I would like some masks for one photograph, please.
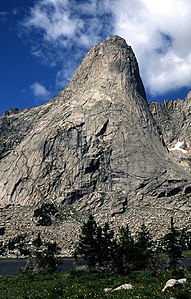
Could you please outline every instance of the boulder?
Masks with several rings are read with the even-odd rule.
[[[166,282],[165,287],[162,289],[163,293],[166,289],[171,288],[172,288],[178,285],[182,285],[186,283],[186,278],[184,278],[180,279],[176,280],[178,279],[171,279]]]
[[[129,290],[133,289],[133,285],[131,284],[124,284],[112,290],[112,292],[122,290]]]
[[[177,282],[179,284],[186,284],[187,280],[186,278],[181,278],[183,279],[178,279]]]
[[[104,292],[111,292],[112,290],[112,288],[104,288]]]

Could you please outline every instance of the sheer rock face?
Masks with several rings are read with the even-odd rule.
[[[182,99],[171,101],[173,100],[165,100],[163,104],[155,103],[150,103],[150,109],[157,123],[161,130],[166,144],[168,145],[172,144],[178,140],[183,140],[186,138],[189,144],[191,144],[190,124],[191,120],[191,92],[189,92],[185,100],[180,100]]]
[[[165,100],[163,104],[155,103],[150,103],[150,109],[162,133],[165,143],[169,150],[171,155],[175,158],[181,167],[191,172],[191,130],[190,132],[191,124],[191,92],[189,92],[185,100],[180,100],[170,101]]]
[[[108,214],[113,216],[123,212],[149,206],[150,210],[178,207],[178,203],[189,210],[188,206],[191,189],[191,173],[188,167],[182,164],[169,149],[169,143],[185,134],[189,144],[191,137],[189,133],[189,98],[184,102],[166,102],[163,106],[155,104],[148,105],[135,56],[132,50],[121,37],[114,36],[109,39],[100,43],[91,49],[74,75],[69,85],[54,100],[40,107],[0,117],[0,129],[1,133],[0,142],[0,203],[2,207],[9,204],[32,205],[41,201],[49,200],[64,204],[72,204],[76,209],[89,210],[104,216]],[[153,221],[156,221],[157,213]],[[184,202],[181,201],[184,195]],[[151,214],[145,212],[147,216]]]

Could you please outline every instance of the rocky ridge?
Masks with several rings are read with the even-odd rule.
[[[190,222],[191,196],[191,173],[189,156],[191,138],[189,130],[190,120],[190,93],[185,100],[166,101],[161,105],[157,103],[148,104],[139,71],[137,61],[131,47],[126,44],[125,40],[117,36],[114,36],[96,45],[87,54],[67,87],[54,99],[48,103],[37,108],[6,114],[0,118],[0,165],[1,169],[0,178],[0,201],[2,217],[6,231],[4,238],[8,238],[11,230],[13,236],[16,232],[14,226],[10,224],[15,217],[19,217],[18,231],[34,232],[37,228],[32,218],[34,208],[44,202],[53,202],[61,209],[71,207],[75,211],[81,215],[81,220],[72,217],[73,221],[66,219],[48,228],[41,228],[46,235],[57,236],[63,244],[72,244],[76,237],[71,235],[64,240],[61,230],[67,227],[67,231],[75,231],[74,227],[78,228],[85,216],[90,212],[94,214],[100,222],[109,221],[113,227],[129,222],[135,228],[140,225],[143,221],[153,227],[153,232],[163,232],[171,215],[176,216],[176,221],[180,226]],[[29,210],[24,218],[19,216],[28,206]],[[68,250],[66,245],[64,253]]]

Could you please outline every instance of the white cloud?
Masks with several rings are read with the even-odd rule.
[[[191,84],[191,0],[143,0],[88,0],[84,1],[72,0],[38,0],[23,23],[26,29],[32,30],[32,33],[40,34],[41,41],[39,44],[39,36],[36,43],[33,47],[33,53],[50,65],[60,65],[57,75],[57,86],[72,74],[68,71],[71,65],[71,70],[75,69],[81,58],[91,46],[100,40],[106,38],[110,35],[115,34],[119,35],[125,38],[128,44],[131,45],[137,56],[143,80],[147,90],[151,94],[160,94],[183,87],[189,87]]]
[[[33,93],[35,97],[47,98],[50,97],[51,93],[50,95],[50,92],[45,88],[46,87],[38,82],[35,82],[30,86]]]
[[[42,30],[46,33],[44,37],[48,40],[55,40],[63,36],[71,37],[77,29],[80,24],[78,24],[78,18],[73,18],[70,16],[70,12],[68,8],[68,1],[52,0],[45,0],[37,3],[31,10],[31,14],[29,19],[25,23],[26,26],[37,28]]]
[[[189,87],[191,84],[191,4],[190,0],[127,0],[120,0],[116,2],[112,2],[112,8],[115,15],[115,33],[124,37],[133,48],[138,58],[139,63],[144,82],[148,91],[152,94],[161,94],[182,87]]]
[[[110,0],[90,0],[86,1],[70,0],[39,0],[31,9],[28,15],[23,22],[24,27],[30,30],[35,30],[39,32],[44,42],[56,43],[57,46],[70,47],[76,45],[87,48],[91,46],[103,37],[103,31],[107,37],[111,33],[112,23],[108,24],[109,19],[108,16]],[[103,17],[107,12],[107,18]]]
[[[42,62],[51,67],[55,65],[58,69],[55,81],[55,87],[57,90],[63,88],[68,81],[86,53],[94,44],[103,39],[108,37],[111,33],[111,29],[113,25],[110,21],[111,15],[109,15],[109,6],[110,0],[101,1],[97,0],[80,1],[76,0],[39,0],[31,9],[22,24],[24,28],[24,33],[29,34],[31,45],[32,54],[38,58]]]

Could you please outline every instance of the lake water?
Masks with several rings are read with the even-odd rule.
[[[20,272],[20,268],[25,264],[26,260],[27,259],[21,259],[17,258],[19,259],[0,259],[0,274],[1,276],[12,275],[16,274]],[[58,266],[57,272],[65,273],[69,273],[73,268],[74,270],[74,260],[75,259],[66,257],[67,258],[63,258],[63,263]],[[183,265],[187,265],[185,266],[191,265],[191,258],[187,258],[183,260]],[[85,265],[85,262],[82,260],[80,260],[81,265]]]
[[[4,276],[7,275],[12,275],[16,274],[20,272],[20,268],[26,263],[26,259],[21,259],[17,258],[19,259],[0,259],[0,275]],[[65,273],[69,273],[74,267],[74,259],[72,258],[64,258],[63,261],[63,263],[59,265],[57,271],[60,272]]]

